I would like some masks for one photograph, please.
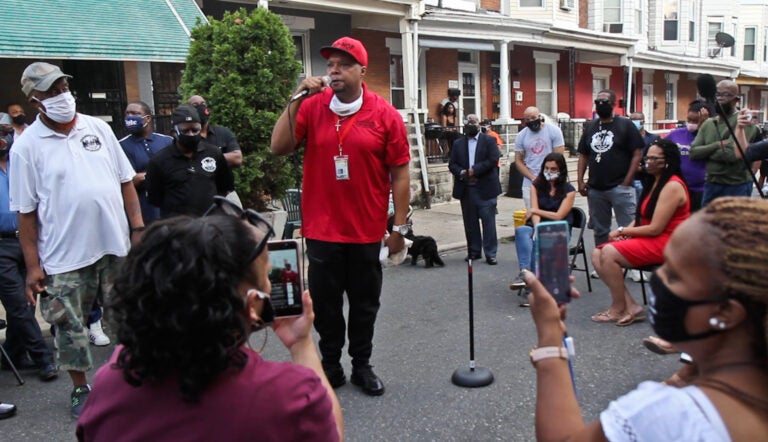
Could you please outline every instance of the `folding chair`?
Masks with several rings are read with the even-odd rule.
[[[284,230],[283,239],[292,239],[294,231],[301,228],[302,221],[301,204],[301,190],[297,189],[288,189],[285,196],[281,200],[283,208],[287,213],[287,219]]]
[[[643,299],[643,303],[646,305],[648,304],[647,299],[645,285],[646,282],[644,276],[644,272],[653,272],[657,270],[662,264],[655,264],[641,267],[631,267],[625,268],[623,274],[625,278],[629,270],[638,270],[640,273],[640,282],[642,295]]]
[[[2,344],[0,344],[0,352],[15,376],[19,385],[23,385],[25,382],[21,377],[15,365],[5,350]],[[0,330],[4,329],[8,326],[5,320],[0,319]]]
[[[571,210],[573,221],[572,229],[579,229],[577,236],[572,230],[572,246],[569,247],[569,255],[572,256],[570,266],[571,270],[581,271],[585,272],[586,279],[588,287],[588,291],[592,292],[591,283],[591,279],[589,273],[588,261],[584,243],[583,235],[586,228],[587,218],[583,210],[574,206]],[[583,269],[576,267],[576,261],[579,255],[582,255],[584,267]],[[573,242],[574,237],[576,242]]]

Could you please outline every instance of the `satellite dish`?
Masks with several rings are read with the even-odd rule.
[[[727,33],[722,32],[718,32],[715,36],[715,40],[718,46],[722,48],[726,48],[734,46],[735,42],[734,37]]]

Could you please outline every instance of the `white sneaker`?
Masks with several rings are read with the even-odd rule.
[[[600,277],[596,270],[594,270],[590,273],[590,277],[594,279],[600,279]]]
[[[90,343],[96,346],[106,346],[110,344],[110,340],[108,336],[104,333],[102,327],[100,320],[89,325],[89,330],[88,334]]]
[[[631,269],[633,270],[629,270],[628,275],[632,281],[636,282],[640,282],[641,277],[640,276],[640,271],[635,269]]]

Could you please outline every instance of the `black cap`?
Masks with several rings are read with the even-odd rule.
[[[175,109],[172,115],[172,124],[176,125],[181,123],[192,122],[200,123],[201,121],[199,115],[197,111],[193,106],[189,105],[181,105]]]

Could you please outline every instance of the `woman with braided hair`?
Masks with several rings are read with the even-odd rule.
[[[620,226],[609,234],[609,242],[600,245],[593,251],[592,260],[595,270],[610,290],[612,302],[608,309],[592,316],[592,321],[603,323],[612,322],[619,326],[626,326],[644,319],[642,306],[636,303],[627,288],[624,281],[623,268],[657,265],[663,261],[662,253],[672,233],[677,226],[690,216],[690,201],[686,184],[682,175],[680,152],[676,143],[663,139],[656,139],[650,146],[642,162],[647,173],[643,180],[642,203],[637,205],[636,221],[626,226]]]
[[[673,233],[664,253],[665,262],[651,278],[650,319],[655,332],[661,337],[692,356],[697,372],[683,388],[655,382],[643,382],[634,390],[611,402],[596,421],[585,425],[571,382],[567,360],[569,354],[561,348],[564,330],[565,307],[560,307],[532,273],[525,271],[525,278],[532,291],[530,307],[537,330],[539,347],[530,353],[538,375],[536,430],[538,440],[669,441],[674,440],[719,441],[752,441],[768,439],[768,227],[768,201],[741,197],[725,197],[716,199],[685,222]],[[550,416],[557,416],[557,425],[551,425]]]
[[[343,439],[343,423],[339,402],[325,375],[310,331],[314,315],[308,290],[302,295],[303,315],[296,317],[275,317],[270,300],[268,241],[274,234],[271,225],[255,211],[241,209],[219,195],[205,216],[198,218],[176,217],[152,223],[137,246],[132,248],[115,281],[112,308],[117,324],[119,343],[109,362],[95,376],[94,386],[77,424],[77,438],[84,441],[193,440],[294,440],[333,441]],[[292,363],[267,361],[249,346],[250,334],[270,326],[291,355]]]

